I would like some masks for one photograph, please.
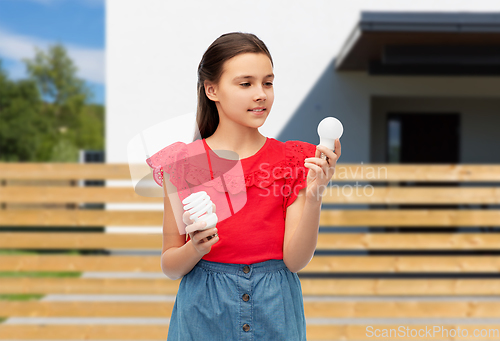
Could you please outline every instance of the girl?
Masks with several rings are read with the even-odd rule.
[[[306,326],[301,285],[297,272],[306,266],[313,256],[317,240],[323,191],[334,173],[341,146],[337,138],[334,152],[326,148],[299,141],[282,142],[262,135],[258,129],[266,120],[274,102],[273,79],[273,61],[265,44],[253,34],[235,32],[222,35],[211,44],[204,54],[198,68],[198,98],[197,121],[199,131],[190,144],[178,142],[166,147],[147,160],[156,182],[164,187],[163,244],[161,262],[162,271],[171,279],[181,279],[169,324],[168,341],[207,340],[269,340],[306,341]],[[203,230],[204,222],[192,222],[188,212],[184,212],[181,201],[191,193],[205,190],[211,197],[219,219],[216,227]],[[243,172],[241,176],[215,177],[214,164],[229,161],[214,153],[216,149],[236,152]],[[243,194],[246,200],[244,206],[236,208],[232,205]],[[185,228],[192,232],[187,239],[180,232]],[[208,162],[193,162],[195,154]],[[322,152],[328,159],[320,158]]]

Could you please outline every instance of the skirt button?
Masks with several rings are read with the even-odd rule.
[[[250,330],[250,326],[248,324],[244,324],[243,326],[243,330],[246,332],[248,332]]]
[[[247,265],[243,267],[243,272],[245,273],[249,273],[250,269],[251,268]]]

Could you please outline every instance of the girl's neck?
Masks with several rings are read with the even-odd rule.
[[[205,141],[212,150],[230,150],[238,154],[240,159],[252,156],[260,150],[266,142],[267,138],[261,134],[257,129],[253,129],[253,132],[249,131],[245,134],[238,132],[224,132],[218,128],[211,136],[205,139]]]

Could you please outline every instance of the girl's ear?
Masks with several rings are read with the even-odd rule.
[[[217,94],[217,90],[216,85],[207,81],[205,81],[204,84],[206,96],[211,100],[215,102],[216,101],[218,101]]]

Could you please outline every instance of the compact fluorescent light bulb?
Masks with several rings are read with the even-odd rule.
[[[182,202],[184,206],[184,210],[190,213],[190,218],[196,222],[200,221],[204,221],[208,224],[199,230],[205,230],[213,227],[217,224],[218,220],[217,215],[211,210],[213,209],[212,202],[209,195],[204,191],[200,191],[191,194],[191,195],[185,198]],[[190,233],[194,231],[186,229],[186,233]]]
[[[319,124],[317,130],[320,140],[319,144],[324,146],[334,151],[335,140],[341,137],[343,133],[343,126],[341,122],[337,119],[333,117],[325,117]],[[327,156],[323,153],[321,153],[321,158],[325,159]]]

